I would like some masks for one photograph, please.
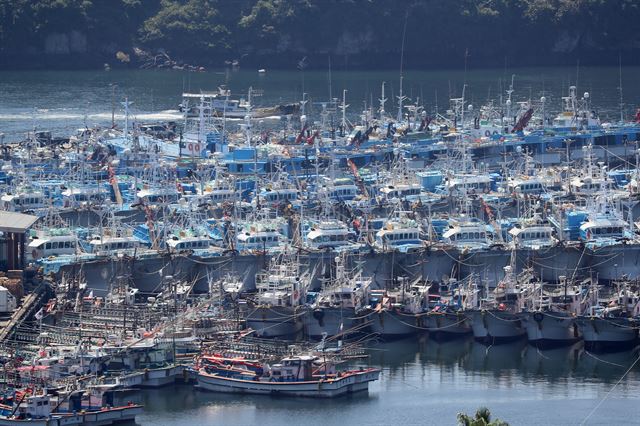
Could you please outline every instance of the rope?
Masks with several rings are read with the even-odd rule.
[[[488,313],[495,318],[506,322],[517,322],[522,320],[520,318],[510,319],[501,318],[493,313],[491,310],[485,310],[484,312]],[[510,315],[514,315],[516,314],[512,314]]]
[[[584,353],[589,356],[600,362],[614,366],[622,368],[624,368],[624,366],[619,364],[608,361],[606,361],[597,357],[589,351],[585,350]]]
[[[631,365],[624,373],[621,377],[614,385],[596,405],[582,421],[579,426],[585,425],[589,419],[605,401],[609,396],[622,381],[640,360],[640,354],[636,359]]]

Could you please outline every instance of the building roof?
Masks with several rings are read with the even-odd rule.
[[[16,212],[0,211],[0,231],[10,233],[23,233],[27,231],[39,218],[36,216],[19,213]]]

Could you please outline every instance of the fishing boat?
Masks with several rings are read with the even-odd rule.
[[[406,253],[420,250],[425,247],[425,243],[421,236],[421,231],[418,223],[414,220],[410,219],[404,215],[388,220],[385,224],[383,228],[376,232],[375,236],[374,247],[381,252],[397,252]]]
[[[331,398],[357,392],[367,391],[370,382],[377,380],[381,370],[373,368],[361,368],[353,370],[337,371],[334,365],[317,357],[303,355],[283,358],[279,363],[271,365],[266,364],[248,363],[243,360],[234,361],[230,364],[210,357],[208,363],[201,365],[196,371],[197,384],[200,389],[215,392],[300,397]]]
[[[526,330],[522,326],[522,320],[516,315],[521,311],[524,296],[512,265],[505,267],[505,277],[494,290],[487,294],[488,290],[485,288],[486,297],[480,300],[480,308],[465,311],[466,316],[471,320],[473,335],[476,341],[490,345],[509,342],[523,338],[526,334]]]
[[[552,348],[571,345],[581,339],[581,334],[575,320],[577,315],[581,313],[582,298],[583,294],[580,287],[568,284],[566,277],[561,277],[561,285],[545,288],[542,282],[536,283],[529,299],[530,306],[525,307],[519,315],[527,332],[527,337],[530,344],[541,349]]]
[[[635,347],[638,343],[638,329],[637,318],[640,313],[640,299],[637,293],[631,289],[628,282],[617,282],[615,286],[615,290],[613,294],[601,297],[601,290],[596,284],[590,287],[591,303],[583,315],[578,316],[575,320],[578,327],[583,336],[586,349],[594,351],[616,351],[625,350]]]
[[[471,321],[465,314],[465,310],[471,310],[478,307],[478,296],[479,290],[476,283],[476,277],[472,275],[461,282],[454,278],[449,278],[438,285],[436,294],[429,292],[428,311],[421,317],[422,323],[429,332],[429,337],[437,341],[443,341],[461,338],[472,334]]]
[[[87,391],[73,391],[59,393],[55,395],[44,390],[38,391],[31,388],[16,391],[11,405],[0,403],[0,425],[8,425],[59,426],[76,425],[103,426],[134,421],[136,417],[143,413],[143,406],[131,403],[123,406],[114,405],[113,391],[107,388],[99,387],[94,387]]]
[[[308,297],[311,301],[308,313],[305,317],[305,329],[308,336],[314,338],[347,334],[362,330],[362,324],[366,318],[364,318],[364,309],[369,305],[370,288],[372,282],[371,278],[363,277],[360,269],[353,272],[347,271],[344,258],[340,256],[335,258],[335,271],[333,277],[323,282],[322,287],[317,293],[308,292]]]
[[[397,284],[387,289],[371,291],[371,312],[367,318],[370,323],[371,331],[385,339],[398,338],[417,334],[426,331],[426,327],[422,326],[421,316],[427,310],[428,296],[428,286],[424,285],[420,278],[411,283],[407,277],[400,277]]]
[[[256,285],[257,295],[247,300],[248,310],[246,321],[247,327],[253,330],[255,335],[262,337],[293,337],[303,329],[305,312],[303,308],[306,293],[309,286],[309,274],[300,274],[300,263],[296,256],[290,253],[283,253],[272,259],[267,270],[256,275]]]

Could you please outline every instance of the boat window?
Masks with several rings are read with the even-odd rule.
[[[468,239],[468,233],[464,232],[466,233],[462,233],[462,239]]]

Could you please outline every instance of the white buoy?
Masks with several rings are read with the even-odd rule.
[[[266,69],[262,68],[264,69],[259,69],[258,72],[260,74],[264,74],[266,73]]]

